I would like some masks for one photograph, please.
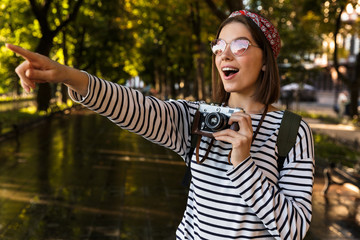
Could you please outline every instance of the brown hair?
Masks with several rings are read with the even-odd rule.
[[[258,86],[254,94],[255,100],[267,105],[267,104],[271,104],[277,101],[280,95],[280,81],[278,68],[277,63],[272,50],[270,44],[261,30],[250,18],[241,15],[239,16],[231,17],[223,21],[219,28],[216,37],[217,39],[223,27],[233,22],[239,22],[245,25],[249,30],[252,36],[256,43],[263,51],[263,60],[266,67],[265,71],[261,71],[258,78],[257,82]],[[213,55],[212,60],[212,93],[214,102],[221,103],[227,103],[231,93],[226,92],[223,84],[220,78],[215,62],[215,55]]]

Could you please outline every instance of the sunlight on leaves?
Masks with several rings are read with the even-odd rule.
[[[29,106],[31,107],[21,108],[19,111],[19,112],[24,113],[33,114],[37,112],[37,110],[36,106]]]

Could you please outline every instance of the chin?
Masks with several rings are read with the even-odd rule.
[[[224,90],[229,93],[234,92],[238,92],[239,90],[232,86],[228,86],[224,85]]]

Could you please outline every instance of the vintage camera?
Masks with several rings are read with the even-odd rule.
[[[212,104],[201,103],[197,112],[196,113],[195,117],[192,131],[196,134],[205,136],[212,137],[212,133],[222,130],[230,128],[238,132],[239,128],[237,123],[231,124],[231,126],[227,124],[232,113],[237,112],[246,112],[241,108],[233,108],[220,106]]]

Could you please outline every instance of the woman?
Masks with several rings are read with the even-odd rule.
[[[312,134],[307,124],[302,121],[299,128],[295,145],[288,154],[282,170],[278,173],[277,164],[278,155],[276,144],[277,135],[284,112],[271,105],[279,98],[279,79],[276,61],[280,48],[280,38],[274,26],[260,15],[244,10],[232,13],[220,26],[217,37],[211,44],[213,55],[213,84],[216,99],[233,108],[241,108],[245,110],[232,113],[228,124],[237,123],[240,130],[228,129],[213,133],[213,137],[202,137],[197,157],[203,158],[208,150],[205,162],[200,164],[196,160],[196,154],[190,157],[191,128],[199,103],[179,100],[162,101],[152,97],[145,97],[140,92],[102,80],[94,76],[52,61],[48,58],[8,44],[8,48],[27,59],[16,70],[24,90],[29,91],[38,82],[64,83],[70,88],[69,92],[72,99],[107,117],[119,126],[141,135],[149,140],[171,149],[180,155],[188,165],[191,161],[192,178],[185,213],[176,233],[177,239],[303,239],[308,229],[312,212],[311,202],[314,170],[314,158]]]

